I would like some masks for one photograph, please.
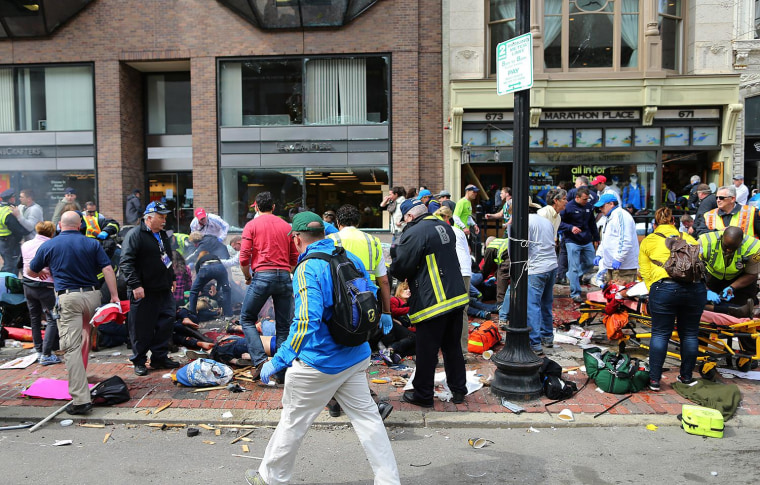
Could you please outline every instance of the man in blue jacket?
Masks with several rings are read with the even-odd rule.
[[[576,192],[574,201],[569,201],[564,211],[560,213],[561,219],[560,228],[566,239],[566,247],[568,259],[568,267],[567,276],[570,286],[570,295],[574,302],[579,303],[583,302],[580,283],[581,276],[592,268],[595,255],[594,242],[600,241],[593,211],[593,204],[589,204],[590,197],[589,190],[584,187],[579,187]]]
[[[246,479],[249,484],[258,485],[289,483],[299,447],[311,424],[334,395],[350,419],[366,453],[375,476],[374,484],[400,484],[399,473],[387,434],[376,405],[372,399],[365,372],[370,362],[370,347],[367,341],[356,347],[341,346],[333,340],[327,324],[333,313],[332,277],[328,262],[318,259],[302,259],[314,252],[332,254],[335,247],[333,241],[324,237],[324,224],[319,216],[311,212],[301,212],[294,217],[290,234],[300,255],[293,279],[295,311],[288,338],[279,348],[273,358],[261,368],[260,379],[266,385],[274,373],[290,367],[285,376],[285,387],[282,400],[283,408],[280,421],[270,440],[259,468],[246,471]],[[371,281],[361,260],[349,252],[345,253],[362,273],[376,293],[377,288]]]

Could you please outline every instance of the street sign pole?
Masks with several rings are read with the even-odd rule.
[[[512,400],[530,400],[539,398],[543,392],[538,373],[542,361],[531,351],[527,321],[528,311],[538,311],[538,308],[528,309],[528,247],[521,242],[528,240],[528,229],[529,165],[529,132],[530,88],[533,84],[532,65],[532,37],[529,32],[530,0],[516,0],[516,28],[518,36],[497,46],[497,60],[501,56],[501,62],[497,67],[497,82],[499,95],[514,91],[514,143],[512,219],[509,246],[511,286],[510,291],[510,320],[507,328],[504,347],[490,359],[497,367],[491,387],[493,394]],[[498,50],[504,44],[504,50]]]

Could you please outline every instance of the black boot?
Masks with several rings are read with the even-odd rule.
[[[747,302],[743,306],[735,307],[729,307],[727,313],[732,316],[738,318],[751,318],[753,314],[754,308],[754,303],[752,299],[747,299]]]

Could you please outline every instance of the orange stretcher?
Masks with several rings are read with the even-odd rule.
[[[707,378],[710,371],[714,371],[715,366],[722,361],[729,366],[734,362],[740,371],[749,371],[753,361],[760,361],[760,319],[738,318],[705,310],[701,318],[699,330],[699,354],[698,358],[700,373]],[[651,337],[651,318],[648,313],[645,298],[624,298],[619,301],[628,313],[628,321],[622,331],[623,336],[621,340],[647,350],[649,349],[648,341]],[[585,302],[580,307],[581,316],[577,322],[581,325],[589,325],[602,322],[607,301],[602,291],[588,292]],[[677,334],[674,330],[670,340],[671,350],[667,351],[669,356],[680,360],[680,342]],[[739,349],[733,349],[733,338],[753,338],[755,345],[754,353],[744,348],[739,339]]]

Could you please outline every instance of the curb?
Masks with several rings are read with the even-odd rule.
[[[674,415],[605,415],[595,419],[592,414],[576,414],[574,422],[561,421],[555,413],[524,413],[520,415],[499,413],[395,411],[384,421],[387,427],[434,428],[540,428],[621,427],[634,427],[652,424],[659,426],[681,426]],[[251,425],[274,428],[279,422],[280,410],[230,410],[166,409],[158,415],[146,414],[149,408],[96,408],[88,415],[75,417],[62,413],[51,422],[56,423],[63,419],[71,418],[78,422],[85,422],[109,424],[140,424],[159,423],[195,425],[199,424],[218,425]],[[34,407],[15,406],[3,408],[3,422],[39,422],[56,409],[52,407]],[[338,418],[331,418],[326,411],[318,416],[313,425],[319,427],[350,426],[350,420],[344,415]],[[760,429],[760,416],[739,415],[728,421],[728,426]],[[232,412],[232,418],[222,418],[224,412]]]

